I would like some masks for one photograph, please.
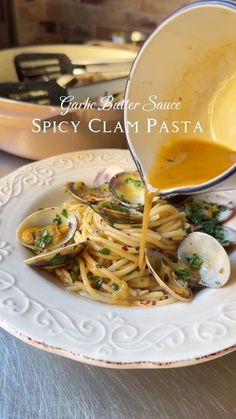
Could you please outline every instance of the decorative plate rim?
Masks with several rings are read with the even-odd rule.
[[[214,350],[209,350],[194,356],[194,350],[191,356],[181,355],[181,350],[177,358],[165,360],[157,352],[170,349],[170,357],[174,346],[178,350],[192,332],[189,328],[196,328],[192,337],[190,335],[190,348],[192,344],[191,340],[198,332],[203,344],[210,343],[223,338],[232,331],[236,321],[236,300],[228,299],[227,292],[222,294],[227,304],[221,306],[218,311],[200,319],[196,325],[186,322],[182,325],[172,323],[164,325],[164,332],[161,322],[161,318],[168,317],[168,312],[162,308],[163,312],[155,312],[159,318],[159,326],[149,329],[142,325],[138,328],[134,320],[134,310],[129,308],[125,310],[103,304],[93,305],[94,312],[99,316],[92,320],[83,314],[82,319],[74,319],[62,311],[60,306],[48,306],[33,298],[23,288],[19,286],[16,278],[17,274],[3,270],[2,266],[8,266],[7,259],[15,256],[13,252],[17,252],[17,246],[12,246],[3,238],[0,242],[0,326],[4,329],[20,339],[40,349],[93,365],[112,368],[165,368],[185,366],[203,362],[222,356],[235,350],[236,346],[235,333],[232,341],[215,345]],[[12,198],[19,198],[22,191],[43,190],[46,185],[50,189],[54,179],[62,177],[66,170],[73,172],[78,165],[80,169],[88,170],[89,164],[105,165],[118,164],[126,168],[133,164],[130,154],[127,150],[113,149],[96,149],[69,153],[56,156],[28,164],[0,179],[0,222],[4,208],[10,204]],[[154,309],[134,309],[137,317],[142,313],[152,322]],[[98,335],[94,350],[86,350],[91,332]],[[28,322],[27,316],[44,330],[32,334],[32,324]],[[63,335],[65,330],[72,341],[77,339],[79,349],[73,344],[68,343]],[[80,303],[82,311],[91,307],[91,302],[83,299]],[[17,319],[23,314],[23,321],[13,321],[8,312]],[[113,356],[109,352],[109,345],[119,353]],[[177,312],[187,313],[184,306],[178,306]],[[100,354],[96,349],[97,344],[106,351]],[[136,351],[133,361],[129,358],[131,351]],[[50,292],[54,285],[45,283]],[[150,350],[151,354],[150,359],[144,352]],[[31,333],[24,330],[27,325]],[[146,355],[137,355],[138,351]],[[65,295],[65,305],[68,299]],[[81,344],[85,349],[81,351]],[[45,331],[46,326],[50,328]],[[129,357],[125,359],[128,352]],[[127,313],[131,314],[126,318]]]
[[[196,358],[184,360],[164,362],[152,361],[128,362],[120,362],[101,360],[94,358],[88,357],[79,353],[75,353],[64,349],[59,347],[50,346],[43,342],[37,341],[26,335],[14,329],[0,320],[0,327],[4,330],[9,333],[23,342],[28,344],[33,347],[49,353],[50,353],[90,365],[104,368],[117,369],[162,369],[177,368],[199,364],[200,364],[228,355],[236,350],[236,344],[228,348],[224,349],[220,351]]]

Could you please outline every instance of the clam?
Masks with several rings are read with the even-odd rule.
[[[180,261],[187,264],[191,268],[198,271],[200,277],[199,284],[205,287],[218,288],[226,284],[230,276],[230,263],[229,258],[226,252],[219,242],[213,237],[207,234],[200,232],[194,232],[190,234],[183,240],[178,249],[178,256]]]
[[[77,226],[77,219],[73,213],[64,209],[57,207],[50,207],[48,208],[40,209],[23,220],[16,231],[16,237],[21,243],[21,244],[37,253],[47,252],[61,247],[70,241],[70,239],[74,236]]]
[[[138,211],[134,208],[130,208],[122,205],[118,200],[110,200],[102,201],[96,205],[91,205],[95,212],[96,212],[109,221],[109,222],[125,224],[137,224],[142,223],[143,216],[142,212]]]
[[[87,186],[84,182],[80,181],[76,181],[78,182],[68,182],[65,186],[65,187],[71,194],[74,198],[78,200],[82,203],[89,205],[96,204],[101,201],[105,199],[110,197],[109,187],[109,183],[104,183],[98,187],[91,187]]]
[[[150,271],[158,283],[164,289],[171,295],[180,301],[189,302],[192,300],[192,294],[191,289],[187,280],[182,279],[180,274],[185,269],[185,265],[181,265],[171,261],[171,260],[159,252],[157,249],[147,248],[146,251],[146,261]],[[189,276],[189,280],[193,280],[191,276]]]
[[[204,222],[196,229],[211,236],[217,240],[223,247],[232,246],[230,245],[236,244],[236,230],[228,226],[224,225],[220,225],[213,222]]]
[[[224,222],[230,218],[233,214],[235,210],[234,204],[227,194],[223,192],[208,192],[210,193],[199,194],[192,196],[188,198],[184,201],[184,208],[186,212],[187,216],[193,224],[198,224],[205,221],[216,220],[220,223]]]
[[[130,206],[136,208],[138,208],[144,205],[144,193],[145,187],[143,182],[138,172],[136,171],[128,172],[124,171],[119,173],[112,177],[109,183],[110,190],[115,199],[116,199],[126,206]]]
[[[83,242],[79,243],[75,243],[56,249],[52,251],[35,256],[25,260],[24,262],[28,265],[32,267],[37,267],[41,268],[54,269],[65,265],[71,260],[78,256],[85,248],[87,246],[87,242]]]
[[[111,193],[110,193],[108,184],[103,184],[97,188],[91,188],[82,182],[70,182],[65,185],[67,189],[75,199],[79,200],[80,202],[89,206],[97,213],[110,222],[117,223],[124,223],[128,224],[137,223],[141,223],[142,221],[143,214],[134,208],[129,208],[116,199],[112,197]]]
[[[235,208],[234,204],[227,194],[226,192],[211,192],[193,196],[188,198],[184,201],[184,207],[187,217],[194,226],[194,229],[210,235],[218,240],[220,244],[225,247],[236,243],[236,231],[232,228],[226,225],[226,220],[231,220],[235,212]]]
[[[173,262],[172,260],[161,253],[156,249],[146,248],[146,261],[150,271],[159,284],[163,288],[171,295],[181,301],[189,302],[192,298],[192,294],[191,289],[199,287],[219,288],[225,285],[229,279],[230,275],[230,263],[229,258],[225,250],[217,240],[210,235],[200,232],[193,232],[186,237],[180,245],[177,252],[178,256],[177,262]]]

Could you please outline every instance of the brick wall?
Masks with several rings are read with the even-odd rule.
[[[76,43],[96,38],[103,39],[111,39],[112,33],[121,34],[129,40],[131,32],[137,30],[143,32],[145,36],[152,32],[159,22],[170,13],[177,8],[189,2],[188,0],[15,0],[16,10],[17,32],[19,45],[46,43]]]

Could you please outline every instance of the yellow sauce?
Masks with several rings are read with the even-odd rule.
[[[236,160],[236,152],[218,143],[193,139],[191,140],[176,140],[162,146],[148,175],[148,179],[151,185],[160,190],[161,190],[184,186],[192,186],[203,183],[216,177],[231,167]]]
[[[176,140],[162,147],[150,171],[148,178],[151,185],[155,187],[159,191],[176,187],[195,185],[203,183],[217,176],[232,166],[236,159],[236,153],[230,149],[216,143],[199,140],[195,140],[183,141]],[[147,238],[149,219],[153,198],[158,192],[154,193],[149,191],[145,188],[145,201],[142,228],[142,234],[140,246],[139,261],[138,266],[141,272],[145,265],[145,250]]]
[[[143,218],[142,227],[142,232],[140,246],[139,254],[138,267],[140,271],[144,270],[145,262],[144,254],[146,245],[148,229],[150,210],[151,212],[153,198],[155,195],[155,193],[148,191],[146,187],[145,190],[145,201]]]

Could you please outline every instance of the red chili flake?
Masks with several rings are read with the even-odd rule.
[[[129,250],[127,245],[126,245],[122,247],[122,250],[127,251]]]
[[[224,268],[221,268],[219,271],[220,274],[223,274],[224,272]]]

